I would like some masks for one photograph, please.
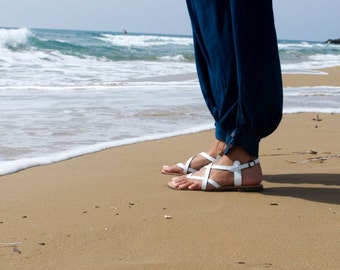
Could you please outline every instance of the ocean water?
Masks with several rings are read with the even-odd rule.
[[[195,68],[192,38],[189,36],[83,31],[48,30],[23,28],[17,29],[0,28],[0,175],[14,172],[28,167],[50,163],[116,146],[204,130],[213,128],[213,121],[203,102],[195,72]],[[314,73],[325,76],[320,72],[313,69],[340,65],[340,46],[320,42],[279,40],[279,47],[283,73]],[[319,112],[340,113],[340,87],[311,87],[285,88],[284,113],[307,112]]]

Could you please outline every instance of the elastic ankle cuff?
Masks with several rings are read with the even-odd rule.
[[[256,136],[255,136],[250,132],[243,129],[236,129],[236,130],[231,133],[231,134],[227,136],[226,143],[226,148],[224,154],[228,154],[231,149],[236,146],[240,146],[241,147],[250,155],[254,157],[258,157],[259,149],[259,145],[260,139]]]

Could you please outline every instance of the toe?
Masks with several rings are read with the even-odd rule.
[[[197,190],[201,188],[200,183],[201,182],[194,181],[190,179],[189,180],[186,176],[182,176],[180,177],[176,177],[172,178],[171,185],[173,188],[183,190]]]
[[[170,174],[182,174],[183,170],[182,172],[182,169],[175,165],[172,166],[164,165],[162,168],[161,172],[167,174],[167,173]]]

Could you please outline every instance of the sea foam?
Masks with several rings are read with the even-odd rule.
[[[163,36],[157,35],[159,36],[151,35],[121,35],[103,34],[99,37],[97,39],[104,41],[114,46],[129,47],[141,47],[160,46],[177,45],[188,46],[192,46],[193,43],[192,38],[186,37]]]
[[[15,48],[22,45],[26,44],[28,39],[32,34],[32,33],[29,29],[25,28],[22,28],[18,29],[0,29],[0,47],[8,47]]]

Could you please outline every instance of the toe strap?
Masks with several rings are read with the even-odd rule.
[[[210,173],[212,169],[213,164],[212,163],[204,167],[205,168],[205,172],[203,176],[196,176],[192,174],[192,173],[186,176],[186,178],[191,179],[202,181],[201,190],[207,190],[207,187],[208,183],[215,187],[217,189],[221,187],[218,183],[213,180],[209,178],[210,174]]]
[[[187,160],[185,164],[181,163],[177,163],[176,165],[182,169],[184,174],[194,173],[198,171],[190,167],[192,160],[197,156],[192,156]],[[221,157],[219,156],[215,158],[204,152],[202,152],[197,155],[199,155],[203,156],[203,157],[211,162],[211,163],[216,161],[216,160]]]
[[[183,169],[183,173],[185,174],[192,173],[196,172],[196,170],[190,167],[191,163],[195,156],[190,157],[188,160],[187,160],[185,164],[181,163],[175,164],[179,167]]]
[[[206,166],[206,168],[205,173],[202,180],[202,185],[201,189],[203,190],[207,190],[207,185],[208,183],[215,187],[216,189],[220,187],[221,187],[218,183],[208,177],[210,177],[210,173],[213,165],[212,163]]]

